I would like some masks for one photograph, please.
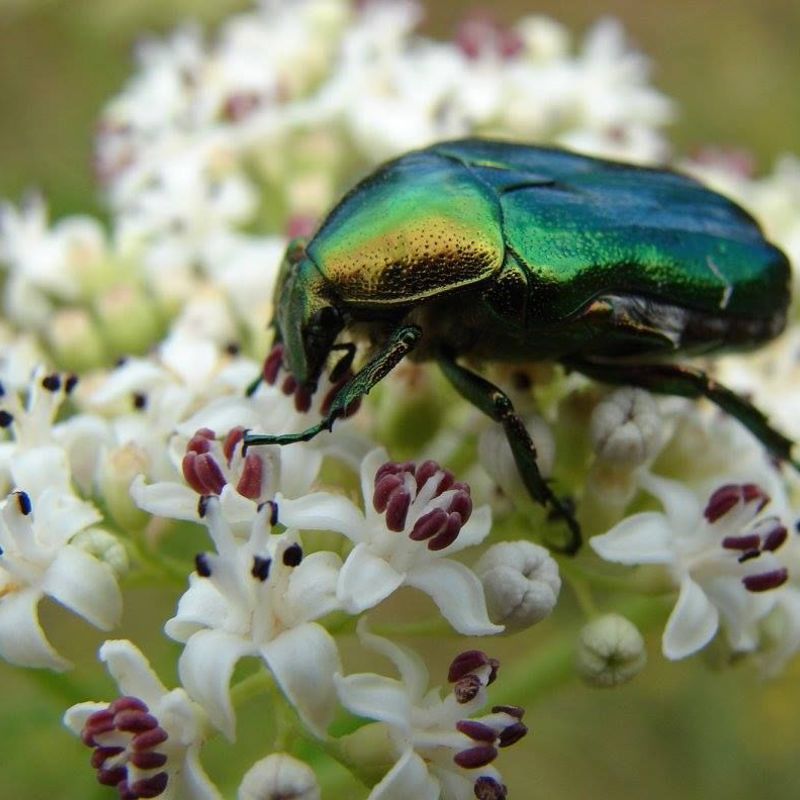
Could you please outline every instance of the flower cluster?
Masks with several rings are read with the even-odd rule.
[[[202,748],[211,737],[242,738],[248,700],[267,701],[270,713],[246,733],[260,748],[258,761],[221,778],[248,798],[320,798],[323,759],[334,758],[364,784],[370,800],[400,797],[497,800],[513,793],[499,771],[502,751],[526,736],[521,706],[489,703],[500,664],[479,648],[446,640],[450,690],[428,689],[431,637],[519,635],[556,611],[563,578],[582,610],[559,609],[559,626],[571,632],[579,657],[563,671],[596,686],[618,686],[645,669],[645,641],[634,623],[618,613],[610,583],[653,601],[641,625],[659,618],[664,595],[676,601],[663,634],[664,656],[688,658],[716,639],[730,653],[776,675],[800,647],[800,542],[796,533],[798,477],[774,462],[740,423],[708,407],[631,388],[609,390],[545,365],[485,366],[508,394],[533,442],[545,484],[567,494],[589,542],[575,563],[550,553],[561,523],[532,501],[503,431],[442,388],[423,364],[399,367],[357,410],[354,402],[329,433],[287,446],[246,446],[246,433],[291,434],[317,424],[365,356],[359,336],[339,342],[313,394],[286,371],[284,345],[270,341],[275,286],[288,239],[311,232],[339,193],[380,161],[443,138],[477,135],[560,145],[631,161],[661,165],[672,157],[663,130],[674,108],[648,81],[648,60],[629,48],[619,24],[601,21],[578,44],[553,20],[531,15],[508,27],[481,13],[467,17],[446,42],[419,35],[420,8],[408,0],[272,0],[231,18],[210,38],[194,25],[139,46],[137,73],[100,115],[95,164],[111,218],[108,228],[83,215],[49,223],[43,198],[0,206],[3,321],[0,340],[0,658],[20,667],[67,670],[72,664],[50,643],[38,610],[48,598],[104,632],[120,627],[126,586],[145,583],[174,593],[175,613],[158,625],[178,647],[179,688],[166,689],[141,651],[125,638],[106,641],[99,653],[120,690],[115,700],[74,705],[64,720],[89,749],[98,780],[125,800],[156,797],[213,800],[223,796],[200,763]],[[800,168],[787,156],[769,177],[756,180],[730,152],[708,150],[680,163],[740,200],[795,262],[800,264]],[[788,334],[754,357],[728,356],[717,367],[720,377],[756,397],[788,434],[798,437],[798,310],[793,306]],[[396,678],[349,666],[376,653],[392,662]],[[400,633],[413,638],[413,648],[397,644]],[[601,595],[609,613],[594,615]]]

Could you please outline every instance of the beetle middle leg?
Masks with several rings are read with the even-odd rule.
[[[356,400],[370,392],[417,344],[422,335],[421,329],[415,325],[407,325],[396,329],[385,343],[337,393],[331,403],[329,412],[319,423],[298,433],[274,435],[246,433],[244,437],[244,446],[272,444],[285,445],[303,441],[309,441],[324,430],[331,430],[335,420],[345,415],[348,409]]]
[[[570,538],[564,546],[557,549],[571,555],[578,551],[582,540],[579,526],[571,510],[550,488],[538,469],[536,448],[521,418],[516,412],[510,399],[503,391],[490,382],[456,363],[454,359],[440,355],[438,362],[444,374],[459,393],[486,415],[502,425],[519,473],[528,492],[538,503],[548,506],[565,521],[570,531]]]
[[[790,462],[796,470],[800,471],[800,462],[792,458],[793,442],[770,425],[766,416],[758,409],[744,398],[716,381],[701,370],[691,367],[672,364],[621,364],[590,362],[583,360],[563,359],[564,365],[600,382],[635,386],[656,393],[694,398],[705,397],[743,424],[764,446],[777,459]]]

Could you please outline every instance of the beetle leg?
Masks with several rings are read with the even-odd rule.
[[[555,514],[566,522],[571,534],[569,540],[563,547],[555,548],[571,555],[576,553],[581,544],[580,528],[570,508],[552,491],[539,471],[535,446],[521,418],[516,412],[510,399],[505,393],[489,381],[459,365],[451,358],[441,356],[438,362],[444,374],[459,393],[486,415],[502,425],[521,478],[531,497],[539,503],[550,507]]]
[[[338,391],[331,403],[329,412],[320,422],[299,433],[275,435],[246,433],[244,437],[244,448],[254,445],[274,444],[284,445],[312,439],[324,430],[331,430],[335,420],[345,415],[349,407],[361,397],[366,395],[415,347],[422,335],[421,329],[415,325],[406,325],[395,330],[379,351],[363,365],[359,371]]]
[[[706,397],[745,426],[764,446],[777,459],[790,462],[795,469],[800,471],[800,463],[792,458],[793,442],[771,426],[766,416],[746,399],[719,383],[699,369],[675,364],[646,364],[642,365],[595,363],[579,360],[564,359],[563,363],[568,367],[601,382],[636,386],[657,393],[693,398]]]

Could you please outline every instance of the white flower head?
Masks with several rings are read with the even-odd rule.
[[[488,505],[473,510],[468,486],[455,480],[452,474],[431,460],[419,464],[390,462],[385,450],[379,447],[366,456],[361,466],[361,485],[365,508],[364,512],[344,496],[320,492],[293,500],[276,496],[281,522],[291,528],[336,531],[346,536],[356,545],[347,557],[338,579],[337,596],[347,611],[355,615],[376,605],[404,584],[428,593],[455,630],[470,636],[499,633],[503,628],[489,621],[481,582],[472,570],[447,556],[484,540],[490,531],[491,519]]]
[[[388,727],[398,760],[369,794],[369,800],[386,800],[397,797],[413,797],[422,800],[466,800],[473,797],[506,798],[506,790],[498,771],[492,766],[499,749],[517,743],[528,731],[522,722],[523,709],[515,706],[494,706],[489,714],[474,717],[487,703],[486,687],[496,679],[499,662],[478,650],[466,651],[455,658],[449,667],[448,680],[454,688],[443,698],[438,687],[428,690],[428,672],[417,655],[387,639],[368,633],[363,622],[359,624],[359,637],[365,646],[382,654],[393,662],[400,675],[400,680],[368,673],[337,676],[337,687],[342,704],[355,714],[382,722]]]
[[[305,557],[298,537],[290,532],[279,535],[269,533],[277,509],[273,503],[264,503],[253,519],[248,539],[237,538],[221,512],[219,498],[209,497],[203,501],[203,519],[216,546],[216,553],[202,554],[196,558],[196,571],[190,577],[190,587],[180,600],[176,615],[164,625],[168,636],[186,644],[178,666],[182,682],[191,696],[205,707],[213,723],[232,739],[236,723],[229,693],[229,685],[234,666],[244,655],[261,657],[290,702],[294,704],[301,718],[316,733],[322,736],[336,706],[333,676],[340,666],[335,640],[315,620],[336,609],[335,585],[341,561],[331,552],[316,552]]]
[[[664,426],[656,403],[652,396],[644,390],[627,387],[612,392],[593,409],[590,427],[592,442],[598,457],[621,467],[636,467],[650,460],[662,446],[664,438],[663,430]]]
[[[49,645],[38,619],[38,604],[45,594],[100,629],[108,630],[118,623],[122,609],[122,601],[113,567],[95,558],[86,548],[71,543],[74,537],[100,520],[100,515],[93,505],[78,498],[68,491],[54,486],[29,494],[19,489],[7,497],[0,510],[0,656],[13,663],[22,666],[63,670],[71,665]],[[40,473],[44,467],[41,461],[38,465]]]
[[[183,689],[166,690],[139,649],[126,639],[104,642],[99,654],[119,687],[122,696],[110,703],[86,702],[73,706],[65,713],[64,722],[88,746],[94,749],[92,764],[98,771],[98,781],[107,786],[116,786],[121,797],[142,798],[161,798],[165,800],[221,800],[221,796],[204,771],[199,760],[199,751],[209,732],[206,715],[201,706],[191,700]]]
[[[770,504],[770,498],[762,488],[752,483],[726,484],[716,489],[704,506],[692,491],[676,482],[648,475],[641,478],[641,485],[660,500],[666,512],[644,512],[626,518],[605,534],[591,539],[589,544],[604,559],[625,564],[661,564],[667,567],[680,589],[677,603],[668,621],[663,638],[663,652],[668,658],[677,659],[690,655],[708,644],[722,624],[733,651],[752,651],[758,645],[758,624],[774,607],[779,595],[774,590],[786,583],[788,572],[781,558],[781,549],[788,537],[787,529],[779,517],[761,513]],[[779,499],[772,508],[781,509]]]
[[[314,772],[308,765],[286,753],[273,753],[255,763],[244,776],[238,791],[238,800],[321,800],[320,788]]]

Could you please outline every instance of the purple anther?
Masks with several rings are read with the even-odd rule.
[[[293,543],[284,550],[282,557],[282,561],[285,566],[292,567],[297,567],[302,562],[303,554],[302,547],[297,543]]]
[[[121,746],[105,747],[96,746],[93,751],[90,760],[90,765],[95,769],[99,769],[103,767],[105,761],[124,752],[125,748]]]
[[[141,411],[147,408],[148,398],[146,394],[141,392],[134,392],[132,396],[132,402],[134,409]]]
[[[442,477],[437,489],[437,495],[440,495],[455,485],[455,478],[451,471],[444,469],[446,470],[442,470]]]
[[[77,385],[79,381],[79,377],[75,374],[69,374],[65,381],[65,391],[68,395],[74,390]]]
[[[48,391],[55,393],[61,388],[61,379],[58,373],[52,373],[43,377],[41,381],[42,387]]]
[[[130,762],[139,769],[156,769],[164,766],[168,760],[166,754],[151,751],[147,751],[131,753]]]
[[[207,554],[203,553],[200,553],[195,556],[195,569],[199,577],[208,578],[211,576],[211,568]]]
[[[123,710],[115,714],[115,726],[117,730],[132,733],[138,733],[158,727],[158,720],[152,715],[146,712],[139,710]]]
[[[265,382],[270,385],[274,385],[277,381],[278,375],[283,364],[283,360],[284,348],[283,344],[275,344],[265,360],[262,371],[262,375]]]
[[[449,511],[454,512],[459,514],[462,520],[462,524],[465,524],[469,519],[471,515],[473,507],[472,500],[468,492],[462,490],[458,490],[452,499],[449,506]]]
[[[420,516],[415,523],[409,536],[412,541],[423,541],[431,538],[443,531],[448,521],[448,515],[446,511],[440,508],[436,508]]]
[[[203,488],[202,493],[219,495],[226,484],[226,479],[221,469],[212,455],[208,453],[203,453],[195,456],[193,464],[194,473]]]
[[[457,538],[462,526],[462,519],[459,513],[452,513],[447,516],[446,523],[441,531],[427,542],[428,549],[435,552],[446,548],[452,544]]]
[[[477,800],[504,800],[507,796],[507,787],[490,776],[480,776],[476,781],[474,785],[474,793]]]
[[[416,479],[417,489],[420,490],[430,478],[434,476],[440,469],[438,463],[432,460],[427,460],[418,466],[416,470]]]
[[[402,477],[396,474],[386,473],[380,475],[380,471],[376,476],[375,487],[373,495],[373,507],[379,513],[383,513],[386,509],[389,500],[393,493],[398,487],[402,487],[404,483]]]
[[[131,742],[131,748],[136,751],[140,751],[158,746],[168,740],[168,734],[162,727],[157,727],[152,729],[138,733],[133,738]]]
[[[788,571],[785,567],[769,571],[746,576],[742,578],[742,582],[749,591],[754,592],[762,592],[777,588],[784,584],[788,578]]]
[[[199,454],[208,452],[211,446],[211,442],[215,439],[215,433],[211,429],[205,428],[201,428],[196,431],[187,444],[186,451]]]
[[[255,500],[260,496],[262,488],[263,472],[263,462],[261,456],[253,452],[249,452],[244,459],[244,465],[236,487],[237,492],[244,497]]]
[[[396,489],[392,493],[387,503],[385,516],[387,528],[392,531],[399,532],[404,529],[407,515],[411,500],[408,490],[404,486]]]
[[[471,702],[479,693],[483,687],[483,683],[479,677],[474,674],[470,674],[456,682],[453,689],[453,693],[456,699],[459,704],[465,704]]]
[[[230,465],[237,446],[243,439],[245,432],[245,428],[241,426],[237,426],[230,430],[223,441],[222,448],[227,464]]]
[[[469,650],[461,653],[454,658],[450,665],[448,672],[448,682],[454,683],[469,675],[479,669],[490,664],[491,660],[484,651],[476,650]]]
[[[499,747],[504,748],[513,745],[527,734],[528,730],[527,726],[521,722],[517,722],[508,726],[501,731],[498,737],[499,741]]]
[[[753,549],[759,549],[761,545],[761,538],[756,533],[742,536],[731,536],[723,538],[722,543],[722,547],[726,549],[745,551]]]
[[[496,705],[491,708],[492,713],[504,713],[520,721],[523,718],[525,711],[522,707],[507,705]]]
[[[102,768],[98,769],[97,778],[98,782],[102,785],[109,786],[117,786],[127,778],[127,769],[124,765],[110,769],[106,769]]]
[[[0,428],[4,429],[10,427],[14,419],[13,415],[6,410],[2,409],[4,410],[0,410]]]
[[[267,580],[269,576],[272,561],[269,557],[254,556],[251,571],[251,575],[262,582]]]
[[[284,394],[288,396],[293,395],[296,390],[298,385],[296,378],[292,375],[288,375],[284,380],[281,386],[281,390]]]
[[[459,766],[466,769],[476,769],[487,765],[494,761],[498,754],[498,749],[491,745],[480,745],[475,747],[470,748],[457,752],[453,758],[454,762]]]
[[[762,551],[759,549],[752,549],[743,552],[738,558],[737,561],[739,563],[744,563],[760,556]]]
[[[761,510],[769,501],[769,497],[759,486],[752,484],[726,484],[720,487],[712,494],[704,511],[704,515],[709,522],[714,523],[741,502],[745,503],[758,502],[757,511]]]
[[[468,719],[466,720],[461,720],[456,723],[456,729],[463,734],[476,741],[493,743],[497,738],[497,734],[495,730],[489,726],[478,721]]]
[[[295,409],[300,413],[307,413],[311,407],[312,397],[311,391],[305,386],[298,386],[295,392],[294,401]]]
[[[762,550],[773,552],[781,547],[788,537],[788,529],[777,520],[774,520],[774,526],[769,531],[761,533],[762,539]]]
[[[143,778],[129,784],[128,791],[132,793],[131,797],[137,800],[145,800],[155,798],[164,793],[168,783],[168,776],[166,772],[162,772],[147,778]]]
[[[24,491],[18,490],[13,493],[15,497],[18,509],[21,514],[26,516],[30,514],[32,510],[32,504],[29,495]]]

